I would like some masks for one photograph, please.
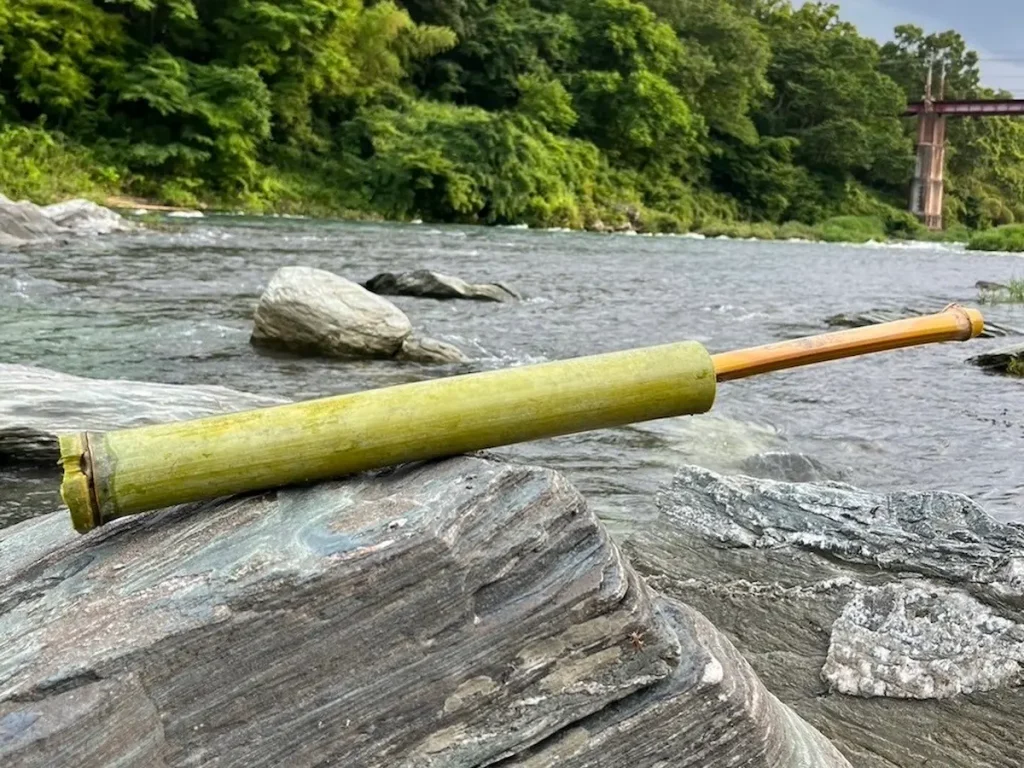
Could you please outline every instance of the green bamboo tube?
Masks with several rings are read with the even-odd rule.
[[[436,458],[538,439],[711,410],[716,394],[715,364],[703,345],[690,341],[521,367],[430,380],[350,394],[199,419],[100,433],[73,433],[59,436],[60,458],[64,471],[61,493],[81,534],[116,518],[188,502],[338,477],[410,461]]]

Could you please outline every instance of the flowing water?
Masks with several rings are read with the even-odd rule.
[[[445,375],[688,339],[700,340],[713,352],[827,331],[826,316],[875,308],[939,309],[950,301],[977,302],[976,280],[1003,282],[1024,275],[1024,260],[1010,256],[970,254],[949,246],[868,247],[598,235],[490,228],[355,224],[281,218],[209,217],[141,235],[83,240],[73,245],[0,253],[0,359],[89,376],[209,384],[307,398]],[[1024,381],[988,375],[964,362],[969,356],[1009,341],[988,339],[903,350],[722,384],[712,413],[511,446],[500,453],[563,470],[609,521],[651,513],[651,496],[681,463],[695,463],[724,472],[743,471],[752,457],[767,452],[804,453],[820,461],[837,477],[869,489],[946,489],[969,494],[1000,519],[1024,520]],[[474,281],[500,281],[524,293],[526,301],[510,304],[395,298],[419,332],[457,344],[474,359],[469,366],[423,366],[385,361],[347,362],[263,354],[248,344],[253,308],[275,268],[309,264],[362,282],[378,272],[430,268]],[[55,509],[52,482],[0,470],[0,523]],[[1024,306],[982,307],[988,319],[1024,329]]]

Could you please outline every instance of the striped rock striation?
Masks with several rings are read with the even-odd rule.
[[[42,516],[0,531],[0,763],[7,768],[58,765],[73,755],[75,766],[323,766],[425,768],[484,766],[724,766],[826,768],[850,765],[828,741],[766,690],[732,645],[698,612],[653,592],[631,567],[577,491],[557,472],[475,456],[403,467],[339,481],[175,508],[122,520],[82,537],[73,533],[65,513]]]

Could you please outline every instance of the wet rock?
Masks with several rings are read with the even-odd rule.
[[[913,581],[864,589],[848,603],[833,626],[828,653],[822,672],[824,679],[838,692],[857,696],[925,699],[944,698],[1020,685],[1024,678],[1024,626],[1003,617],[962,591]]]
[[[410,336],[405,339],[397,355],[397,359],[412,362],[431,364],[459,363],[468,362],[469,358],[456,346],[428,337],[418,337]]]
[[[56,465],[56,436],[59,432],[81,430],[106,430],[193,418],[282,403],[278,398],[244,393],[220,386],[186,386],[137,381],[92,379],[25,365],[0,364],[0,464],[27,462],[51,467]]]
[[[329,272],[307,267],[285,267],[276,271],[260,300],[255,314],[252,344],[279,347],[294,351],[340,357],[389,358],[398,353],[404,340],[412,333],[412,326],[407,316],[391,303],[351,281]]]
[[[84,199],[74,199],[47,206],[40,209],[44,215],[60,227],[75,233],[96,235],[132,231],[138,227],[114,211]]]
[[[842,480],[845,473],[827,466],[817,459],[803,454],[787,452],[765,452],[748,457],[743,460],[741,467],[744,473],[756,477],[794,482],[810,482]]]
[[[675,632],[681,647],[681,660],[670,677],[561,731],[542,744],[502,764],[517,768],[620,768],[624,766],[671,766],[675,768],[708,768],[714,766],[742,766],[770,768],[825,768],[850,765],[832,745],[765,689],[735,647],[700,613],[676,601],[660,600],[659,607]]]
[[[0,245],[15,246],[30,242],[50,240],[66,232],[47,217],[39,207],[27,202],[14,202],[0,194]]]
[[[1011,373],[1011,367],[1015,370],[1024,371],[1024,343],[1001,348],[974,356],[968,359],[968,362],[985,369],[1000,373]]]
[[[57,766],[73,747],[78,768],[113,764],[171,766],[203,764],[432,768],[485,765],[539,755],[564,734],[578,742],[579,727],[595,734],[589,756],[558,765],[622,766],[613,755],[645,755],[653,740],[633,723],[661,733],[657,748],[671,766],[846,766],[826,742],[768,694],[710,624],[682,606],[663,605],[628,565],[578,493],[556,472],[464,456],[328,483],[175,508],[120,520],[85,537],[74,534],[65,515],[49,515],[0,532],[0,764],[13,767]]]
[[[57,238],[83,234],[96,235],[133,230],[135,226],[113,211],[83,199],[75,199],[44,207],[26,201],[14,202],[0,194],[0,245],[16,246],[34,242],[46,242]]]
[[[928,315],[942,311],[942,305],[925,310],[910,308],[903,308],[898,310],[886,309],[877,309],[859,313],[839,314],[826,318],[825,323],[829,328],[852,328],[861,327],[904,319],[911,317]],[[1023,334],[1021,330],[992,322],[986,317],[984,329],[980,335],[981,338],[990,338],[1011,336]]]
[[[992,292],[996,292],[1009,290],[1009,286],[995,282],[980,280],[976,282],[975,286],[979,291]]]
[[[513,301],[522,298],[519,294],[501,284],[493,283],[480,284],[467,282],[459,278],[425,270],[420,270],[404,273],[380,273],[363,284],[366,289],[380,295],[396,295],[442,299],[464,299],[499,302]]]
[[[658,499],[658,516],[622,535],[622,548],[655,589],[702,612],[737,646],[769,689],[824,734],[859,768],[914,768],[927,763],[951,768],[1024,764],[1024,737],[1019,734],[1019,660],[1024,621],[1024,529],[1000,523],[964,495],[936,492],[873,493],[839,483],[801,484],[719,474],[687,466]]]

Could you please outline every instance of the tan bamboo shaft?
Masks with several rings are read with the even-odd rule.
[[[939,342],[968,340],[980,334],[984,327],[983,317],[979,311],[953,305],[938,313],[864,327],[824,334],[756,347],[717,354],[712,357],[718,381],[728,381],[804,365],[895,349]]]

